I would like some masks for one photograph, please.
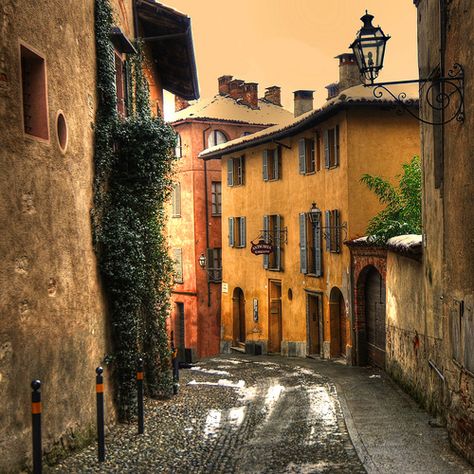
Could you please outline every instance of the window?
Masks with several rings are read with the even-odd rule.
[[[244,131],[241,136],[242,137],[244,137],[252,134],[252,132],[246,131]]]
[[[175,157],[178,158],[182,158],[182,141],[181,137],[179,133],[176,133],[177,143],[176,141],[175,153]]]
[[[208,139],[208,148],[214,146],[227,142],[227,138],[223,132],[219,130],[214,130],[210,132]]]
[[[220,216],[221,214],[222,207],[221,203],[222,197],[221,186],[221,182],[219,181],[213,181],[211,187],[212,215],[215,216]]]
[[[263,265],[265,269],[281,271],[283,270],[282,265],[282,252],[283,218],[279,215],[266,215],[263,222],[264,230],[264,235],[266,243],[272,243],[273,247],[273,252],[269,255],[263,255]]]
[[[326,130],[324,132],[324,139],[325,161],[325,166],[327,169],[337,167],[339,164],[339,127],[338,124],[335,128]]]
[[[115,73],[116,83],[117,105],[117,110],[120,116],[125,116],[125,97],[124,62],[121,55],[115,51]]]
[[[180,248],[173,249],[174,272],[174,282],[177,283],[183,283],[183,268],[182,249]]]
[[[264,181],[274,180],[281,179],[282,176],[281,171],[281,147],[277,147],[276,149],[267,149],[263,151],[263,177]]]
[[[181,217],[181,187],[180,183],[175,183],[172,193],[172,217]]]
[[[236,158],[229,158],[227,161],[227,182],[228,186],[244,185],[245,181],[245,160],[244,155]]]
[[[300,213],[299,217],[300,237],[300,269],[301,273],[313,275],[319,277],[323,275],[322,256],[322,235],[321,228],[322,218],[321,213],[319,213],[315,223],[311,223],[308,213]]]
[[[229,235],[228,233],[229,243],[229,247],[242,248],[246,246],[246,217],[230,217],[228,220],[228,227]]]
[[[222,278],[222,257],[221,248],[208,248],[207,251],[207,268],[209,281],[214,282],[221,282]]]
[[[330,210],[325,213],[326,241],[326,250],[335,253],[340,253],[341,249],[341,235],[340,218],[340,214],[339,210]]]
[[[45,59],[23,45],[20,46],[21,66],[21,79],[23,104],[23,122],[24,132],[29,135],[45,140],[49,139],[47,100],[46,75]]]
[[[312,138],[301,138],[298,142],[299,168],[300,174],[308,174],[313,173],[320,170],[319,136],[317,135]]]

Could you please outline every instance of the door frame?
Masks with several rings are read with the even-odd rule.
[[[318,309],[319,319],[318,323],[319,335],[319,344],[320,350],[319,354],[321,358],[323,354],[324,330],[323,300],[324,294],[322,291],[316,291],[305,289],[305,300],[306,322],[306,335],[307,349],[306,351],[307,355],[315,355],[310,353],[311,341],[310,326],[309,301],[309,297],[316,297],[318,302]]]

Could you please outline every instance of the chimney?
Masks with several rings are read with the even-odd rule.
[[[335,57],[339,60],[339,92],[340,92],[350,87],[362,84],[361,83],[360,74],[354,53],[345,53]]]
[[[229,94],[230,90],[229,85],[232,80],[233,76],[229,75],[224,75],[218,78],[218,86],[219,94],[224,96]]]
[[[278,86],[271,86],[266,88],[265,92],[264,99],[273,104],[279,106],[281,106],[281,88]]]
[[[234,100],[241,99],[243,98],[244,88],[244,81],[243,81],[239,79],[234,79],[229,82],[230,95]]]
[[[178,112],[186,108],[190,105],[188,101],[176,95],[175,96],[175,112]]]
[[[335,97],[339,94],[339,83],[332,83],[324,87],[328,90],[328,95],[327,100],[329,100]]]
[[[259,109],[258,102],[258,83],[244,83],[243,88],[243,98],[242,102],[253,109]]]
[[[294,92],[294,117],[297,117],[313,109],[313,95],[314,91],[310,90],[298,90]]]

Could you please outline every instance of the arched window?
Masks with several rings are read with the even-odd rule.
[[[227,138],[223,132],[219,130],[214,130],[209,134],[208,141],[208,148],[217,145],[224,143],[229,140],[227,140]]]
[[[182,141],[181,137],[179,133],[177,133],[177,141],[175,149],[175,157],[177,158],[181,158],[182,156]]]

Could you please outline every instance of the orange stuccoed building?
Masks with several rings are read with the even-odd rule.
[[[178,160],[176,182],[169,211],[168,231],[171,255],[175,262],[175,284],[172,296],[172,311],[171,328],[180,359],[189,360],[213,355],[219,353],[220,337],[220,311],[222,270],[221,263],[221,205],[222,199],[221,166],[219,161],[206,162],[198,157],[199,153],[209,147],[253,133],[273,125],[288,123],[293,115],[281,106],[280,88],[276,86],[267,87],[263,98],[258,98],[258,84],[250,83],[225,75],[218,78],[218,93],[214,97],[191,104],[179,97],[175,99],[176,111],[171,123],[178,134],[176,153]]]

